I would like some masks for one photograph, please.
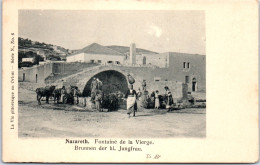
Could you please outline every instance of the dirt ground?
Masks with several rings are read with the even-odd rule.
[[[19,117],[18,128],[19,137],[99,137],[103,138],[108,137],[113,137],[117,138],[124,137],[136,137],[159,138],[166,137],[164,138],[173,137],[206,137],[206,109],[188,109],[176,110],[172,112],[166,112],[166,110],[158,110],[150,109],[139,111],[137,112],[136,117],[128,117],[125,110],[121,109],[113,112],[98,112],[94,110],[86,109],[73,105],[61,105],[63,104],[55,105],[51,100],[49,105],[42,101],[42,105],[38,105],[36,99],[36,93],[32,90],[19,88]]]

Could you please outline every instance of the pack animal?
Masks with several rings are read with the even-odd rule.
[[[109,94],[109,98],[108,96],[109,99],[108,112],[112,111],[117,110],[118,106],[118,99],[116,94],[113,93]]]
[[[52,95],[53,97],[53,91],[55,90],[55,86],[45,86],[47,87],[38,88],[36,89],[37,99],[39,106],[41,103],[41,99],[42,97],[46,97],[46,102],[48,105],[49,101],[49,99]]]

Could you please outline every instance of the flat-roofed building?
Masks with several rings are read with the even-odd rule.
[[[34,63],[35,62],[35,58],[22,58],[22,62],[29,62]]]

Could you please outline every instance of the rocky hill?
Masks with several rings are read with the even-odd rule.
[[[49,44],[43,42],[33,41],[29,39],[25,39],[20,37],[18,37],[18,56],[21,56],[20,60],[23,57],[32,57],[36,56],[31,54],[35,54],[40,56],[45,60],[53,60],[57,61],[62,60],[66,60],[66,57],[69,53],[70,55],[70,50],[62,47],[60,46]],[[28,52],[30,52],[29,55],[28,54],[27,56]]]

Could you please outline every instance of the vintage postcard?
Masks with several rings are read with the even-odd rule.
[[[259,146],[258,113],[258,2],[254,0],[209,1],[205,0],[169,1],[130,1],[58,0],[54,1],[32,0],[4,0],[3,5],[3,46],[2,67],[3,81],[2,132],[3,162],[98,163],[220,163],[253,163],[258,161]]]

